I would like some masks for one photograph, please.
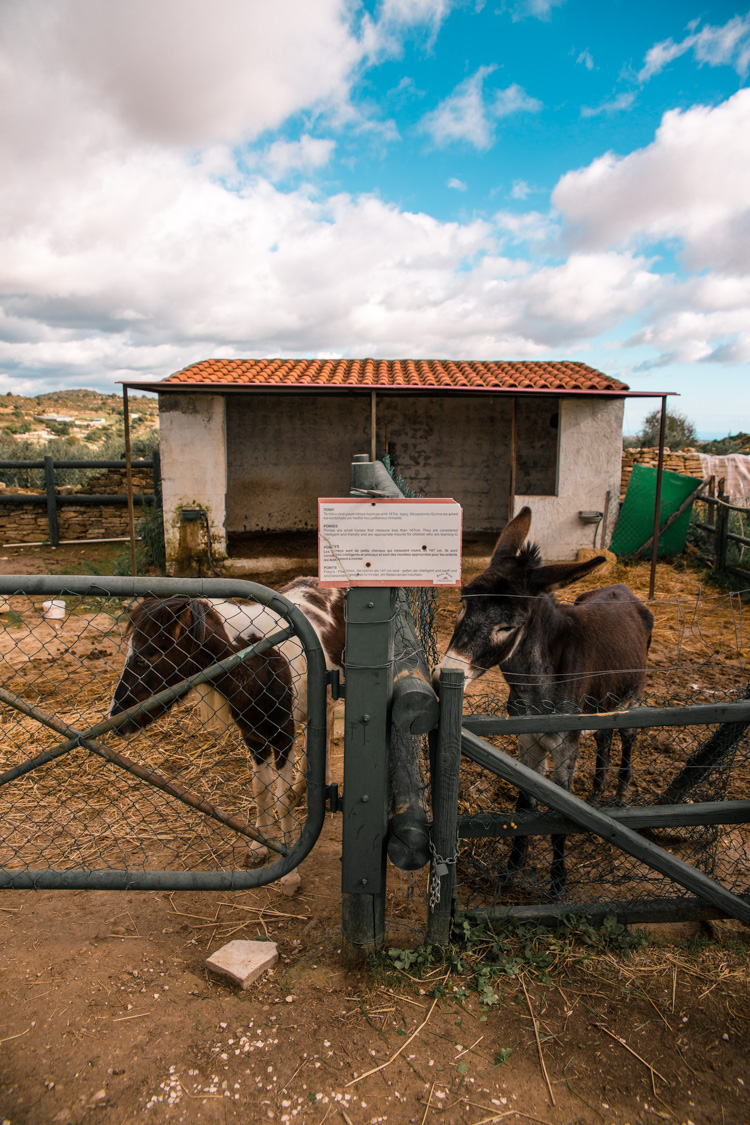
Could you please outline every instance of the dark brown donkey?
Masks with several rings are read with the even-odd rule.
[[[542,565],[538,546],[525,543],[531,523],[531,510],[525,506],[501,533],[488,568],[462,589],[461,607],[447,653],[435,671],[436,678],[442,668],[462,669],[470,681],[498,665],[509,687],[508,710],[511,715],[593,712],[613,710],[640,698],[643,690],[654,616],[624,584],[585,592],[572,604],[560,604],[550,591],[578,580],[607,560],[602,555],[586,561]],[[519,735],[520,761],[539,772],[544,771],[548,754],[553,756],[555,781],[569,791],[575,770],[580,731]],[[612,739],[612,731],[596,731],[597,756],[592,796],[600,793],[606,785]],[[559,898],[565,883],[564,835],[552,836],[551,894]],[[632,747],[637,731],[620,731],[622,749],[617,795],[621,798],[630,780]],[[504,878],[509,882],[525,860],[529,839],[518,835],[514,840]],[[533,810],[537,801],[520,791],[516,809]]]

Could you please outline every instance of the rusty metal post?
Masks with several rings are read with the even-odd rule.
[[[137,577],[134,509],[132,471],[132,464],[129,419],[128,391],[127,386],[123,385],[123,413],[125,448],[127,497],[128,501],[128,519],[130,543],[131,567],[132,576]]]
[[[653,599],[655,590],[656,568],[658,552],[660,521],[660,513],[662,489],[664,452],[665,443],[667,396],[662,396],[659,437],[659,444],[654,513],[653,540],[651,563],[649,591],[649,600]]]

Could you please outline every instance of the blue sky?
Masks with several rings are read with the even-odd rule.
[[[567,0],[278,0],[272,5],[233,0],[0,0],[0,357],[0,389],[32,394],[67,385],[113,390],[120,379],[157,379],[206,356],[320,355],[584,360],[640,390],[680,392],[676,402],[705,436],[750,429],[750,89],[750,15],[742,4]],[[625,431],[634,432],[653,403],[628,403]]]

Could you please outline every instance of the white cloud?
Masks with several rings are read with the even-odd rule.
[[[30,125],[35,112],[45,109],[63,123],[68,106],[82,100],[97,104],[132,136],[183,145],[256,136],[306,107],[345,107],[352,77],[366,47],[353,25],[347,0],[277,0],[272,4],[248,4],[241,0],[223,0],[220,6],[201,0],[107,0],[60,0],[54,4],[31,0],[21,5],[3,5],[0,29],[5,61],[4,73],[19,130]]]
[[[330,161],[335,147],[335,142],[331,139],[316,138],[304,133],[299,140],[294,141],[276,140],[259,157],[260,164],[272,180],[281,179],[293,172],[309,172],[324,166]]]
[[[549,19],[553,9],[564,4],[566,0],[516,0],[506,1],[501,10],[509,10],[513,19],[516,20],[531,17],[545,21]]]
[[[621,158],[609,152],[582,169],[565,174],[555,187],[552,198],[565,223],[570,244],[589,249],[678,239],[687,267],[697,270],[710,268],[729,273],[747,271],[750,250],[750,90],[743,89],[717,107],[696,106],[684,111],[674,110],[665,114],[652,144]]]
[[[492,136],[491,124],[484,101],[483,82],[496,68],[492,66],[484,66],[463,81],[432,111],[423,117],[421,123],[422,129],[429,134],[435,144],[440,146],[459,141],[466,141],[481,150],[490,147]]]
[[[669,63],[693,50],[697,63],[713,66],[727,65],[733,67],[741,78],[746,78],[750,64],[750,15],[734,17],[718,28],[708,24],[699,30],[694,30],[695,24],[691,25],[691,33],[679,42],[669,39],[659,42],[649,49],[644,59],[644,64],[638,75],[638,80],[643,83],[662,71]]]
[[[604,114],[609,115],[630,109],[635,99],[635,93],[630,91],[619,94],[607,102],[603,103],[597,107],[591,107],[583,106],[581,109],[581,117],[588,118]]]
[[[0,6],[0,167],[13,169],[0,183],[0,383],[26,390],[66,384],[105,386],[115,378],[160,377],[206,355],[329,354],[509,356],[575,355],[631,317],[641,322],[639,344],[655,353],[736,362],[747,353],[747,263],[750,259],[750,91],[743,91],[721,106],[667,114],[652,144],[623,158],[609,154],[560,180],[555,191],[556,213],[501,211],[488,221],[443,222],[427,214],[404,211],[372,195],[324,195],[307,186],[284,190],[272,181],[322,168],[335,152],[331,116],[351,114],[350,86],[388,19],[390,28],[444,20],[451,4],[395,0],[355,25],[349,0],[283,0],[273,9],[231,1],[209,7],[194,0],[97,4],[87,0]],[[435,143],[463,140],[486,149],[504,115],[541,108],[519,85],[490,89],[491,67],[482,67],[430,115]],[[669,238],[703,277],[681,286],[654,271],[641,246]],[[561,224],[574,250],[565,261],[550,260]],[[535,189],[519,179],[510,194],[522,201]],[[262,135],[284,120],[285,138]],[[305,130],[293,134],[294,115],[304,114]],[[124,10],[139,14],[124,31]],[[448,187],[461,191],[465,181],[452,176]]]
[[[550,215],[535,211],[520,212],[516,211],[499,211],[493,217],[493,221],[498,230],[504,234],[509,235],[514,242],[533,244],[536,252],[551,244],[557,233],[557,225]]]
[[[436,31],[453,9],[459,4],[462,0],[382,0],[379,16],[379,22],[386,25],[392,24],[409,26],[414,25],[428,25]]]
[[[420,126],[438,147],[457,142],[467,142],[480,151],[489,148],[494,140],[494,121],[519,112],[538,112],[542,107],[542,103],[530,96],[517,84],[493,92],[489,103],[484,90],[485,80],[496,70],[496,66],[482,66],[472,75],[463,80],[437,107],[422,118]]]
[[[467,190],[467,184],[459,178],[451,177],[447,182],[448,188],[464,192]]]
[[[518,84],[514,83],[505,89],[496,91],[491,108],[492,117],[500,118],[512,115],[519,112],[539,112],[543,107],[541,101],[528,95]]]
[[[592,55],[588,49],[584,49],[578,56],[576,60],[576,64],[583,64],[589,72],[594,69],[594,63]]]

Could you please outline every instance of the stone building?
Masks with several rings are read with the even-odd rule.
[[[632,393],[623,383],[579,362],[503,362],[431,360],[211,359],[195,363],[157,383],[128,383],[129,387],[158,393],[167,555],[173,573],[185,573],[188,555],[200,549],[201,527],[210,526],[213,562],[228,572],[251,571],[256,556],[289,552],[289,536],[314,540],[319,496],[347,496],[352,455],[389,451],[395,467],[416,493],[453,498],[463,506],[465,538],[488,541],[502,528],[512,509],[528,503],[533,511],[532,533],[547,558],[571,558],[579,547],[593,545],[594,526],[580,512],[605,512],[596,545],[609,538],[618,512],[624,400]],[[183,518],[183,509],[201,509],[201,520]]]

